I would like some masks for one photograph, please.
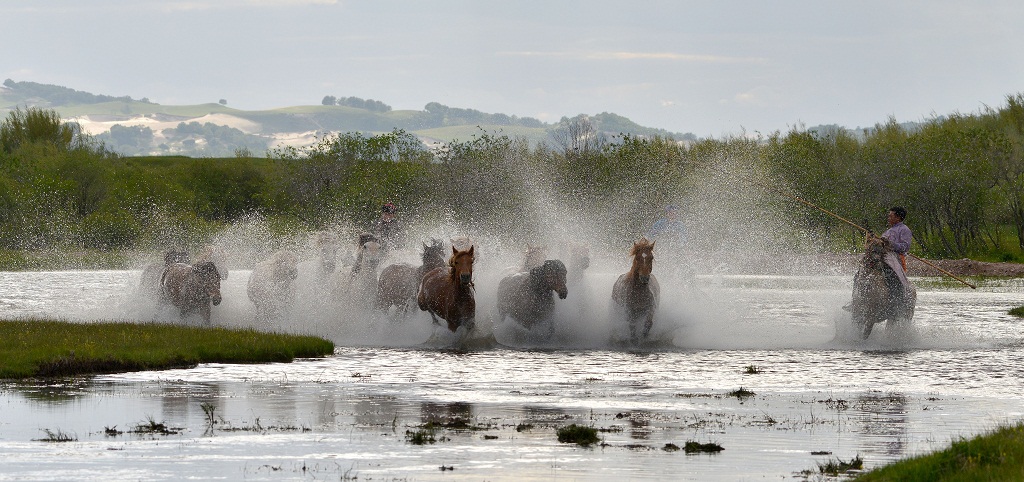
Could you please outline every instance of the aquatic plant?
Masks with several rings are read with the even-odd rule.
[[[596,428],[573,424],[557,429],[557,437],[559,442],[566,443],[574,443],[583,446],[587,446],[599,442]]]
[[[758,374],[763,373],[763,371],[759,366],[753,365],[747,365],[744,370],[744,374]]]
[[[71,435],[60,430],[52,431],[48,429],[42,429],[46,436],[40,439],[34,439],[35,441],[50,442],[65,442],[78,441],[77,437]]]
[[[727,393],[727,396],[734,397],[741,399],[753,396],[755,395],[755,392],[747,390],[742,387],[738,389]]]
[[[851,470],[859,470],[863,468],[863,461],[858,454],[848,462],[845,462],[840,459],[831,459],[827,462],[823,464],[821,463],[817,464],[819,471],[819,473],[834,476],[845,473]]]
[[[433,430],[425,429],[414,431],[406,431],[406,441],[415,445],[419,445],[432,444],[437,442]]]
[[[1013,308],[1007,313],[1013,316],[1020,317],[1024,318],[1024,306],[1020,306],[1020,307]]]
[[[683,449],[687,454],[694,453],[716,453],[724,450],[724,447],[716,443],[701,443],[693,441],[687,441],[684,445]]]

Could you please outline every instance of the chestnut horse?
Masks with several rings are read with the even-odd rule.
[[[424,243],[421,258],[421,264],[418,268],[407,263],[399,263],[390,265],[383,269],[379,276],[374,308],[387,312],[394,306],[404,312],[416,298],[419,287],[424,275],[431,270],[445,266],[443,242],[437,239],[432,239],[429,246]]]
[[[462,252],[453,246],[447,267],[436,268],[424,274],[417,296],[417,302],[420,309],[429,312],[434,322],[440,324],[438,317],[447,321],[449,330],[454,332],[462,325],[471,330],[475,322],[475,298],[473,282],[474,245]]]
[[[174,263],[167,266],[161,277],[162,299],[179,309],[182,320],[191,313],[198,310],[204,322],[210,325],[211,317],[211,303],[218,306],[221,301],[220,284],[221,278],[216,267],[213,262],[208,261],[192,265],[181,263]]]
[[[654,316],[658,307],[660,295],[660,288],[656,278],[652,273],[654,259],[653,250],[655,242],[649,242],[646,238],[642,238],[631,247],[632,264],[629,271],[619,276],[614,284],[612,294],[612,300],[616,306],[623,310],[629,326],[630,338],[634,344],[647,338],[653,325]]]
[[[895,254],[887,245],[885,239],[869,235],[866,240],[864,254],[859,268],[854,278],[853,298],[847,309],[852,312],[853,321],[858,325],[862,339],[867,339],[874,325],[887,320],[890,326],[907,323],[913,318],[916,302],[916,290],[907,278],[899,261]]]
[[[527,328],[550,320],[555,307],[555,303],[553,293],[557,293],[560,299],[565,299],[569,293],[566,284],[567,269],[561,260],[546,260],[542,265],[532,269],[527,273],[518,273],[504,278],[500,281],[497,292],[498,304],[498,322],[502,322],[507,314]]]

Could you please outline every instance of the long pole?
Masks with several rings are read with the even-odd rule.
[[[805,205],[818,210],[836,218],[866,234],[874,234],[872,231],[853,222],[828,210],[797,196],[767,185],[761,184],[764,188],[795,200]],[[973,289],[977,288],[975,285],[926,260],[907,252],[906,254],[911,257],[962,283]]]

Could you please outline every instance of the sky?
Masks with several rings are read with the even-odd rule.
[[[580,114],[616,113],[644,126],[705,137],[764,134],[824,124],[866,128],[893,118],[901,123],[1004,106],[1008,95],[1024,93],[1024,3],[1018,0],[975,2],[956,0],[900,1],[650,1],[466,0],[408,1],[379,0],[5,0],[0,3],[0,77],[63,86],[96,94],[145,98],[161,104],[196,104],[226,100],[229,107],[248,110],[319,104],[325,95],[379,100],[397,109],[423,110],[428,102],[553,122]]]

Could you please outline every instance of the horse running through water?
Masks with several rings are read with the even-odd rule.
[[[555,307],[554,292],[561,299],[566,299],[568,292],[566,284],[567,269],[561,260],[547,260],[540,266],[536,267],[525,273],[519,273],[503,278],[498,285],[497,299],[498,307],[498,322],[503,321],[506,316],[510,316],[522,325],[528,328],[550,321]]]
[[[165,251],[162,263],[158,262],[149,263],[144,266],[140,278],[140,282],[137,291],[140,297],[153,301],[157,301],[160,299],[162,290],[161,285],[161,278],[166,268],[172,264],[178,263],[191,264],[191,260],[188,252],[175,249]]]
[[[869,235],[866,240],[865,252],[855,275],[852,302],[846,307],[852,314],[853,321],[859,327],[861,339],[867,339],[875,324],[888,321],[888,328],[909,323],[913,316],[916,304],[916,290],[912,283],[907,279],[899,260],[896,255],[887,245],[885,239]]]
[[[472,278],[473,274],[474,252],[475,247],[471,246],[467,251],[461,251],[453,247],[447,266],[436,268],[424,274],[417,296],[417,302],[420,309],[429,312],[434,322],[440,324],[438,318],[444,319],[450,331],[454,332],[460,327],[465,326],[469,332],[475,324],[476,303]]]
[[[181,318],[185,319],[191,313],[198,310],[205,324],[211,324],[211,303],[215,306],[220,304],[221,300],[220,285],[221,278],[216,267],[213,262],[207,261],[192,265],[181,263],[170,264],[164,271],[161,277],[162,299],[179,309]]]
[[[337,254],[341,246],[337,235],[329,231],[319,231],[314,234],[311,241],[313,249],[316,253],[316,257],[321,275],[327,275],[334,272],[337,264]]]
[[[257,323],[267,323],[273,319],[279,318],[294,303],[296,288],[294,282],[298,276],[298,256],[295,252],[288,250],[279,250],[266,259],[257,264],[251,273],[247,285],[247,294],[251,302],[255,305]]]
[[[421,265],[417,267],[407,263],[399,263],[390,265],[383,269],[379,276],[374,307],[379,310],[386,312],[395,307],[404,312],[411,303],[415,301],[423,275],[434,269],[446,266],[444,246],[443,242],[433,238],[429,246],[424,242],[421,257]]]
[[[652,274],[654,258],[653,251],[654,243],[642,238],[631,247],[632,264],[629,271],[619,276],[613,285],[612,298],[614,305],[624,312],[625,318],[629,326],[630,340],[635,344],[647,338],[653,325],[654,317],[658,307],[660,295],[660,287],[655,276]]]

